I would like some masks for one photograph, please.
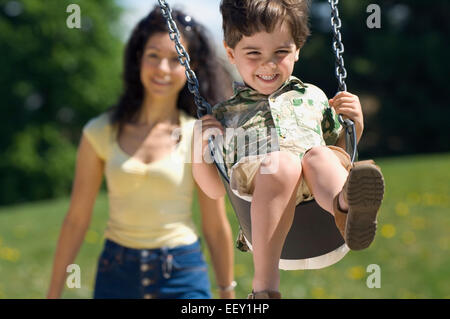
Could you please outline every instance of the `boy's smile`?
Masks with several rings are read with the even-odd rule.
[[[250,36],[243,36],[241,40],[236,44],[235,48],[230,48],[225,43],[225,48],[229,59],[232,64],[235,64],[241,76],[245,83],[262,94],[268,95],[274,92],[291,76],[295,63],[298,59],[299,51],[296,46],[293,39],[288,25],[284,23],[280,24],[270,33],[263,31],[254,34]]]

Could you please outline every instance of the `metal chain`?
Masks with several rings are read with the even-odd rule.
[[[347,91],[347,87],[345,81],[347,77],[347,72],[344,65],[344,60],[342,55],[344,52],[344,46],[343,44],[340,30],[342,25],[341,20],[339,17],[339,10],[338,8],[339,0],[328,0],[331,7],[331,22],[333,34],[333,42],[332,46],[335,56],[335,73],[338,83],[339,91]],[[353,163],[357,157],[357,143],[355,126],[353,121],[349,119],[343,119],[340,113],[338,117],[339,122],[343,125],[346,130],[346,150],[351,156],[351,162]]]
[[[166,20],[169,31],[169,35],[170,39],[174,42],[180,64],[184,66],[186,70],[185,74],[187,78],[188,86],[189,91],[194,95],[194,100],[197,107],[197,114],[198,118],[199,118],[207,114],[211,114],[212,110],[211,106],[201,95],[199,91],[199,83],[195,73],[190,67],[190,58],[187,52],[183,46],[180,41],[180,34],[176,24],[171,14],[172,10],[168,4],[165,0],[158,0],[161,10],[163,16]]]
[[[189,91],[194,95],[194,100],[197,107],[197,117],[200,118],[207,114],[212,114],[212,107],[201,95],[199,91],[199,84],[195,73],[189,66],[190,58],[187,52],[180,41],[180,34],[176,24],[171,14],[172,10],[165,0],[158,0],[161,10],[163,16],[166,20],[169,31],[169,38],[175,43],[175,47],[177,52],[179,62],[186,68],[185,74],[187,78]],[[208,143],[211,157],[212,157],[217,168],[228,184],[230,182],[223,166],[223,157],[218,160],[216,159],[216,155],[214,141],[214,136],[209,136]],[[217,152],[217,156],[221,157],[221,152]]]
[[[344,46],[342,42],[341,34],[340,29],[342,25],[341,20],[339,17],[339,13],[338,6],[339,0],[328,0],[331,6],[331,23],[333,31],[333,43],[332,47],[336,58],[335,67],[335,74],[338,80],[339,88],[340,91],[347,91],[345,80],[347,76],[347,72],[344,66],[344,62],[342,54],[344,53]]]

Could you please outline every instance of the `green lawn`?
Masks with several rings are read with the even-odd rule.
[[[376,160],[384,172],[386,183],[386,193],[379,219],[379,226],[376,239],[368,250],[357,252],[349,252],[345,258],[333,266],[320,270],[296,271],[281,271],[281,290],[284,298],[450,298],[450,154],[429,155]],[[69,205],[69,198],[0,208],[0,298],[41,298],[45,297],[51,273],[54,252],[61,224]],[[97,200],[93,219],[84,244],[75,262],[81,267],[81,289],[65,289],[63,298],[91,298],[97,260],[102,248],[103,234],[107,217],[107,198],[103,193]],[[251,254],[235,250],[235,271],[238,284],[236,297],[243,298],[250,292],[253,271]],[[366,282],[368,275],[366,269],[369,264],[378,264],[381,269],[381,288],[368,288]],[[229,218],[232,224],[235,238],[237,229],[235,216],[227,202]],[[198,210],[195,202],[195,219],[198,225]],[[211,279],[213,274],[210,268]]]

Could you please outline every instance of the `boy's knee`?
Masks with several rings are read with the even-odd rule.
[[[314,164],[315,163],[320,163],[320,162],[328,160],[332,155],[333,157],[333,153],[328,147],[324,146],[315,146],[317,147],[313,147],[306,152],[302,160],[302,165],[305,166],[309,166]]]
[[[289,182],[288,183],[297,181],[301,174],[301,163],[299,159],[295,156],[289,153],[280,151],[271,153],[267,156],[261,164],[259,171],[260,175],[265,175],[269,178],[273,179],[275,183],[276,182],[283,183]]]

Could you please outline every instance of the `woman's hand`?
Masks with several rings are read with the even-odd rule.
[[[233,290],[231,291],[220,291],[219,293],[220,299],[235,299],[235,291]]]
[[[342,114],[344,118],[350,118],[355,124],[355,126],[358,142],[362,134],[364,126],[363,119],[363,115],[361,105],[358,96],[345,91],[341,91],[333,98],[329,100],[330,106],[334,108],[337,114]]]

